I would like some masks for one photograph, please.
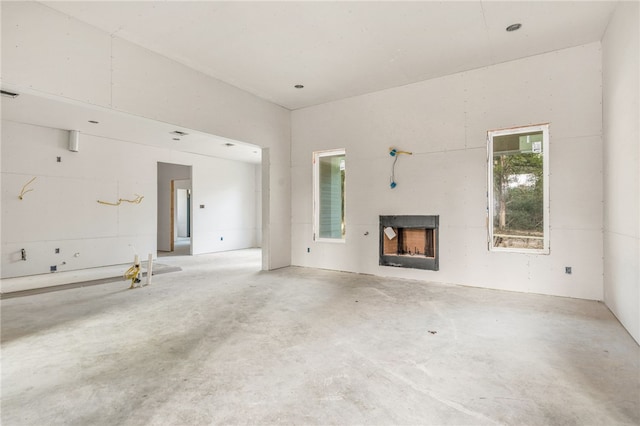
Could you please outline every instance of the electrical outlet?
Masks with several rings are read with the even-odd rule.
[[[200,209],[204,209],[205,207],[205,205],[204,204],[200,204],[199,207]]]
[[[60,253],[60,249],[59,248],[55,248],[55,253],[58,254]]]
[[[57,162],[61,162],[61,158],[59,155],[57,158]]]
[[[223,241],[223,237],[220,237],[220,241]]]
[[[56,272],[57,270],[57,265],[54,265],[50,266],[50,272]]]
[[[310,253],[310,247],[307,248],[307,253]]]
[[[572,274],[572,267],[568,266],[566,266],[565,269],[565,273],[568,274]]]

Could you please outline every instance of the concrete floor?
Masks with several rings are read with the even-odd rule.
[[[293,267],[261,273],[258,249],[201,256],[164,258],[162,262],[179,264],[184,271],[157,276],[150,287],[132,290],[123,282],[2,300],[2,425],[50,425],[336,424],[527,425],[607,425],[640,423],[640,349],[603,304],[589,301],[462,287]]]
[[[177,237],[174,241],[174,251],[158,251],[157,254],[158,258],[170,256],[185,256],[190,255],[191,251],[191,242],[190,238],[186,237]]]

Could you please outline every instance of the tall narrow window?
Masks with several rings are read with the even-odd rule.
[[[314,176],[314,241],[344,241],[345,235],[345,182],[345,149],[334,150],[314,152],[313,156]]]
[[[548,189],[549,163],[548,158],[549,126],[545,124],[511,129],[488,131],[489,191],[489,246],[492,251],[512,251],[532,253],[549,253],[549,212]]]

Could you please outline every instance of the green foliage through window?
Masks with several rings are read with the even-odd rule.
[[[492,246],[502,248],[545,250],[545,168],[544,135],[543,129],[524,133],[517,129],[512,133],[494,135],[490,133],[492,190],[491,208]]]

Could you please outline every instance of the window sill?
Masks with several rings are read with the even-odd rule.
[[[346,239],[341,239],[321,238],[317,238],[319,239],[315,239],[314,242],[327,243],[335,243],[344,244],[346,241]]]
[[[550,255],[550,249],[543,249],[539,250],[535,249],[528,249],[506,248],[492,247],[488,250],[491,252],[510,253],[524,254],[539,255]]]

